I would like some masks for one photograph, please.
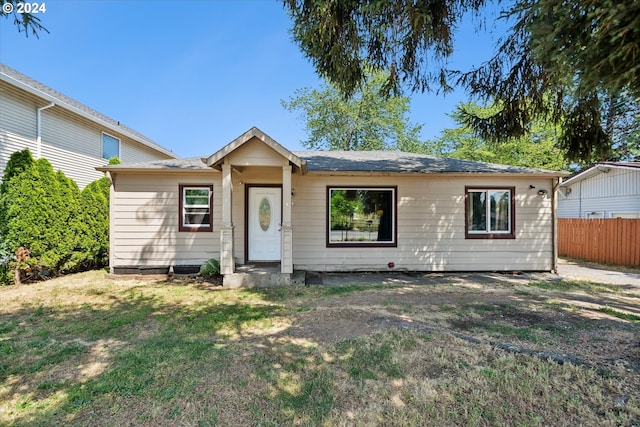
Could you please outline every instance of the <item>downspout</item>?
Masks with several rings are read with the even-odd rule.
[[[40,158],[41,156],[42,137],[41,133],[42,127],[41,123],[42,121],[41,112],[44,110],[55,106],[55,102],[51,102],[51,103],[43,107],[37,108],[36,117],[36,159]]]

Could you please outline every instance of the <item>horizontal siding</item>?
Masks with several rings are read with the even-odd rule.
[[[255,166],[259,165],[266,166],[283,166],[288,164],[288,161],[275,151],[257,138],[254,137],[252,140],[248,141],[231,153],[229,154],[228,158],[230,163],[237,166],[243,166],[250,165]]]
[[[27,138],[24,138],[16,134],[10,133],[0,129],[0,182],[4,175],[4,171],[7,163],[11,156],[14,152],[26,149],[33,151],[35,150],[35,141]]]
[[[56,105],[41,112],[42,157],[47,158],[56,170],[61,170],[69,177],[75,180],[81,188],[103,175],[93,169],[97,166],[103,166],[106,162],[102,157],[102,132],[105,131],[121,140],[121,161],[127,164],[159,159],[166,159],[170,157],[116,132],[109,131],[101,125]],[[6,162],[13,152],[28,148],[36,155],[36,143],[37,133],[36,112],[38,108],[48,105],[47,101],[5,82],[0,81],[0,172],[3,172]]]
[[[586,218],[590,212],[603,212],[606,219],[610,218],[612,214],[624,212],[640,212],[640,170],[634,170],[615,168],[610,168],[608,173],[601,173],[570,185],[570,193],[565,195],[565,191],[561,191],[558,202],[558,217],[563,218]]]
[[[48,145],[49,144],[42,144],[42,157],[47,159],[52,165],[55,170],[60,170],[68,177],[74,180],[81,189],[90,183],[104,176],[104,174],[95,170],[95,167],[102,166],[106,163],[104,160],[72,152]]]
[[[432,271],[505,270],[551,270],[553,266],[552,210],[550,197],[538,196],[537,191],[545,187],[551,193],[551,179],[500,178],[411,176],[401,177],[331,177],[307,175],[294,177],[293,185],[296,189],[293,212],[294,226],[294,266],[301,269],[336,271],[347,270],[385,270],[389,262],[394,262],[396,269]],[[394,248],[326,248],[326,186],[333,185],[385,186],[391,183],[398,187],[398,246]],[[465,240],[464,197],[464,186],[516,186],[516,239],[502,240]]]
[[[100,160],[104,163],[102,156],[102,136],[103,132],[120,139],[120,159],[123,164],[128,164],[160,159],[168,159],[167,155],[155,151],[121,134],[107,129],[96,123],[92,122],[58,107],[42,111],[42,138],[43,142],[61,149],[77,153]]]
[[[8,133],[15,134],[21,137],[35,140],[36,136],[36,109],[48,104],[47,103],[32,96],[27,96],[26,92],[19,90],[3,81],[0,81],[0,129]]]
[[[544,187],[551,192],[551,180],[540,178],[498,178],[418,176],[394,177],[334,177],[309,174],[293,176],[293,252],[295,268],[322,271],[367,270],[386,270],[389,262],[394,262],[397,270],[426,271],[472,271],[551,270],[553,266],[552,210],[550,197],[539,196],[536,192]],[[112,248],[113,266],[199,264],[210,258],[219,258],[221,215],[221,175],[213,171],[211,175],[116,175],[116,191],[113,196],[112,213],[114,223]],[[398,248],[326,248],[326,186],[333,185],[385,186],[390,182],[398,187]],[[516,239],[502,240],[466,240],[464,230],[464,185],[485,186],[516,186]],[[213,233],[178,233],[178,187],[180,183],[214,183]],[[251,175],[249,167],[241,176],[233,175],[234,190],[232,205],[234,227],[234,257],[241,263],[244,259],[245,242],[244,217],[244,186],[239,181]]]
[[[186,265],[201,264],[207,259],[219,257],[221,210],[220,174],[212,171],[211,175],[148,175],[132,175],[116,174],[115,179],[115,191],[112,195],[111,211],[112,221],[112,267],[127,266]],[[178,185],[189,184],[214,184],[213,207],[214,232],[179,232],[178,227]]]

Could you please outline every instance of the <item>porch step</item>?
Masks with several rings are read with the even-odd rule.
[[[282,273],[278,271],[273,271],[273,269],[262,269],[252,268],[246,269],[240,268],[234,273],[224,275],[223,282],[223,287],[228,288],[261,288],[278,287],[301,286],[305,286],[305,271],[294,271],[294,273]]]

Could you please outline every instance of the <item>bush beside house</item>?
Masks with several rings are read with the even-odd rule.
[[[108,263],[108,241],[109,181],[104,177],[90,184],[81,192],[75,182],[59,171],[55,172],[47,159],[34,160],[28,150],[14,153],[8,163],[0,190],[0,234],[2,238],[3,267],[0,271],[0,281],[7,282],[11,279],[20,280],[35,280],[67,273],[102,267]],[[19,249],[21,254],[20,260],[13,256]],[[15,269],[18,273],[10,275],[10,269]]]

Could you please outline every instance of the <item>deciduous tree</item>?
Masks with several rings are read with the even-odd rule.
[[[374,73],[367,82],[357,87],[352,97],[344,98],[335,87],[328,83],[323,84],[319,89],[304,88],[296,91],[295,96],[286,101],[282,101],[283,107],[292,112],[299,110],[309,138],[301,144],[310,149],[349,150],[380,150],[395,149],[406,150],[418,143],[421,126],[411,123],[407,116],[409,112],[409,99],[404,96],[394,96],[386,97],[379,93],[386,78],[385,73]]]

